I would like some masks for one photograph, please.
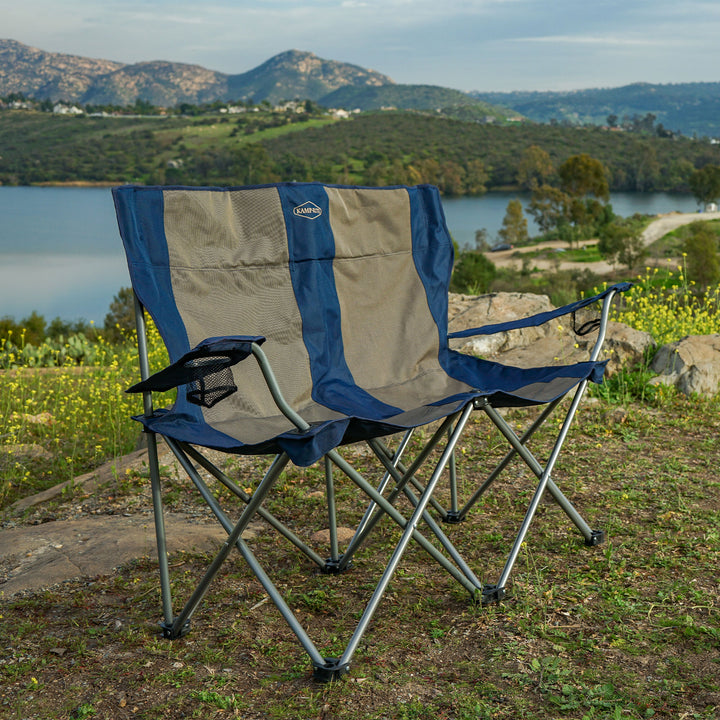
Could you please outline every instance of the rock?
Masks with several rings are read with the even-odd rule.
[[[606,375],[610,376],[622,369],[630,370],[635,369],[644,363],[648,351],[656,347],[656,343],[652,336],[647,332],[636,330],[622,323],[616,322],[609,322],[605,341],[602,350],[601,359],[607,359]]]
[[[567,364],[588,360],[598,334],[577,335],[574,329],[595,316],[590,308],[580,312],[575,320],[570,316],[563,316],[541,326],[497,333],[493,335],[451,340],[451,348],[519,367]],[[555,309],[547,296],[528,293],[494,293],[480,296],[450,295],[449,310],[449,332],[508,321]],[[621,323],[611,322],[609,326],[600,359],[608,360],[606,374],[611,375],[623,367],[627,369],[642,364],[648,349],[656,347],[650,334],[635,330]]]
[[[341,543],[349,542],[356,532],[353,529],[344,527],[338,527],[337,532],[338,542]],[[315,532],[311,537],[313,542],[326,544],[330,542],[330,533],[329,528]]]
[[[449,303],[449,332],[453,332],[517,319],[554,309],[547,296],[528,293],[493,293],[479,296],[457,295],[451,293]],[[452,340],[451,347],[486,357],[529,345],[546,336],[548,328],[542,327],[529,328],[466,339]]]
[[[74,520],[51,522],[35,526],[3,529],[0,547],[0,597],[7,597],[22,591],[38,590],[74,578],[111,574],[114,568],[133,559],[144,556],[157,557],[153,517],[149,514],[128,518],[115,516],[85,517]],[[187,514],[165,513],[169,552],[186,551],[214,552],[228,536],[218,523],[207,524]]]
[[[40,460],[52,460],[53,455],[40,445],[31,443],[32,444],[18,444],[0,445],[0,455],[6,455],[8,459],[17,461]],[[0,460],[0,467],[3,465]]]
[[[695,393],[711,397],[720,391],[720,334],[700,336],[689,336],[660,348],[651,364],[651,369],[660,374],[650,382],[657,384],[673,385],[686,395]]]

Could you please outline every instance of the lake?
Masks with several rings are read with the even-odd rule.
[[[71,321],[81,319],[102,325],[110,304],[119,289],[130,284],[116,222],[110,190],[106,188],[0,187],[0,317],[9,316],[19,320],[37,311],[49,321],[56,317]],[[447,223],[454,238],[461,247],[474,247],[476,229],[486,228],[492,242],[501,226],[509,200],[517,196],[526,206],[530,195],[519,193],[490,193],[479,198],[455,198],[443,200]],[[612,194],[611,201],[616,214],[626,216],[636,212],[655,214],[673,211],[696,212],[697,206],[693,196],[660,193],[646,194]]]

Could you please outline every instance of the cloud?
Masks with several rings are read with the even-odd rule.
[[[561,44],[570,45],[585,45],[643,47],[664,46],[668,44],[667,38],[613,36],[581,35],[547,35],[543,36],[511,38],[511,42],[548,43],[555,45]]]

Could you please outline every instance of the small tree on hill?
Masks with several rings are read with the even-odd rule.
[[[705,205],[712,202],[716,202],[720,197],[720,166],[714,165],[706,165],[706,166],[694,172],[690,177],[689,182],[690,188],[699,205]]]
[[[645,247],[641,236],[641,232],[637,224],[626,219],[616,218],[603,228],[598,245],[598,252],[610,262],[625,265],[631,272],[647,255],[649,251]]]
[[[533,190],[538,187],[546,183],[548,179],[554,172],[554,167],[550,156],[548,152],[536,145],[532,145],[524,150],[521,156],[517,172],[517,180],[520,186],[529,190]]]
[[[497,273],[495,265],[481,253],[470,251],[462,252],[455,264],[449,289],[453,292],[472,294],[480,294],[488,291]]]
[[[517,199],[511,199],[508,204],[501,228],[498,233],[499,237],[506,243],[511,244],[518,244],[527,241],[528,237],[528,229],[527,220],[523,213],[522,203]]]
[[[718,255],[718,239],[706,222],[696,222],[689,227],[691,233],[684,242],[684,251],[686,255],[687,277],[697,283],[703,289],[710,285],[720,282],[720,259]]]

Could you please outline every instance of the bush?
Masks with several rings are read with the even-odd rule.
[[[476,295],[488,292],[497,272],[495,265],[481,253],[470,251],[461,253],[455,264],[450,284],[450,291]]]

